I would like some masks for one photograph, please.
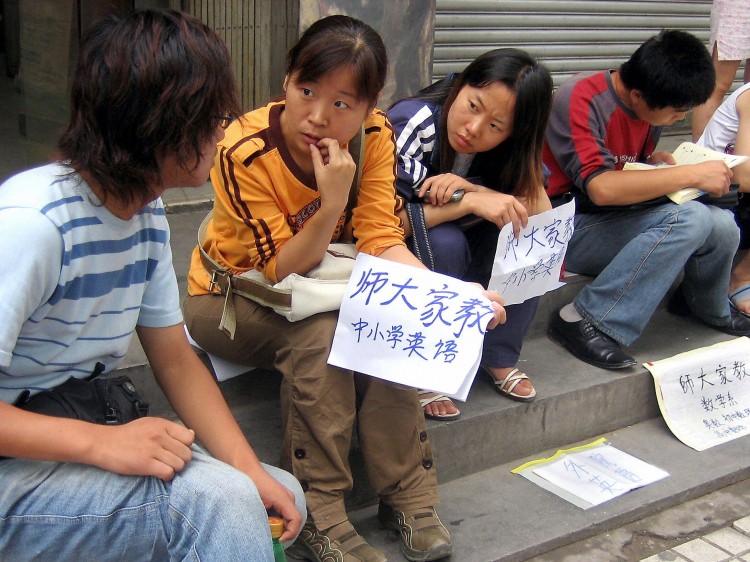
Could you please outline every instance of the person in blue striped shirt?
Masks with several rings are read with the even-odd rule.
[[[302,488],[290,473],[260,463],[232,416],[214,380],[186,340],[169,242],[169,228],[160,196],[168,188],[204,185],[223,129],[239,110],[228,52],[220,38],[197,19],[174,11],[139,11],[125,17],[108,17],[91,27],[82,45],[72,91],[70,123],[59,141],[60,160],[16,175],[0,185],[0,418],[0,551],[4,560],[274,560],[266,508],[272,508],[287,521],[283,541],[292,541],[304,523],[305,505]],[[134,333],[138,336],[158,382],[183,424],[147,415],[116,426],[91,423],[84,414],[67,418],[41,414],[28,406],[49,395],[67,400],[63,387],[105,369],[111,373],[123,361]]]

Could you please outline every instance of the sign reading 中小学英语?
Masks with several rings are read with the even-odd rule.
[[[328,362],[334,365],[406,385],[447,394],[461,400],[465,400],[478,367],[486,328],[494,314],[490,300],[484,295],[480,287],[454,278],[360,253],[342,302],[332,348]]]
[[[360,253],[343,299],[329,362],[334,365],[410,386],[441,393],[460,400],[465,400],[478,367],[486,328],[493,315],[492,306],[479,287],[448,276],[382,259]],[[501,230],[489,288],[502,295],[506,304],[515,304],[559,287],[560,272],[568,242],[573,232],[574,201],[531,218],[516,239],[509,224]]]

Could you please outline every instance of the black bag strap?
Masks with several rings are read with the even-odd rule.
[[[362,175],[362,168],[361,164],[363,160],[365,143],[364,138],[364,127],[361,127],[359,133],[349,142],[348,149],[354,161],[356,167],[356,171],[350,188],[348,201],[345,212],[345,218],[344,225],[351,221],[353,210],[356,206]]]
[[[425,218],[423,204],[416,202],[405,202],[405,208],[409,222],[412,228],[412,235],[407,241],[409,248],[420,261],[432,271],[435,270],[434,258],[429,240],[428,229]]]

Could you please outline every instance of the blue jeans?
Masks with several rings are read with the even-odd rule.
[[[490,279],[500,230],[490,221],[483,221],[463,231],[456,223],[443,223],[429,229],[428,235],[433,253],[436,272],[467,281],[479,283],[486,288]],[[506,322],[487,332],[485,336],[481,363],[486,366],[504,368],[515,366],[519,358],[523,340],[536,312],[539,296],[517,304],[506,307]]]
[[[0,550],[3,560],[24,561],[72,560],[87,561],[208,561],[227,562],[252,560],[274,562],[267,513],[252,481],[244,474],[193,447],[193,460],[169,483],[156,478],[124,476],[86,465],[11,459],[0,461]],[[298,509],[305,514],[304,496],[298,482],[288,473],[272,466],[264,466],[270,474],[294,493]]]
[[[694,201],[678,205],[670,203],[634,210],[578,214],[575,218],[575,230],[566,254],[566,267],[569,271],[597,277],[594,281],[581,291],[573,302],[578,312],[600,330],[623,345],[630,345],[639,337],[659,304],[679,274],[684,269],[683,291],[692,314],[709,324],[723,325],[730,319],[730,312],[727,295],[733,257],[739,244],[739,230],[730,211]]]

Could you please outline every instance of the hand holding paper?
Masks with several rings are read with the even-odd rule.
[[[489,287],[503,296],[506,305],[517,304],[533,297],[541,295],[562,285],[559,281],[562,266],[568,242],[573,235],[573,218],[576,203],[572,201],[551,210],[528,218],[528,225],[522,229],[519,237],[515,238],[511,225],[507,225],[501,229]]]
[[[748,160],[748,156],[727,154],[703,147],[690,142],[684,142],[674,151],[672,155],[675,162],[674,166],[689,165],[697,164],[710,161],[723,161],[730,169]],[[675,204],[680,204],[698,197],[705,192],[697,188],[688,186],[684,188],[667,195]],[[638,162],[629,162],[624,165],[623,170],[647,170],[656,168],[658,165],[654,165]],[[659,167],[667,164],[658,164]]]
[[[465,400],[479,364],[485,331],[495,316],[493,305],[479,286],[447,276],[359,253],[340,311],[332,348],[328,363],[412,387],[432,390]]]
[[[510,223],[501,230],[489,289],[500,295],[489,294],[479,286],[447,276],[359,253],[342,305],[328,363],[337,366],[413,387],[437,392],[465,401],[479,365],[485,332],[504,320],[504,309],[495,320],[496,303],[515,304],[559,287],[560,270],[573,227],[574,201],[530,218],[517,239]]]

